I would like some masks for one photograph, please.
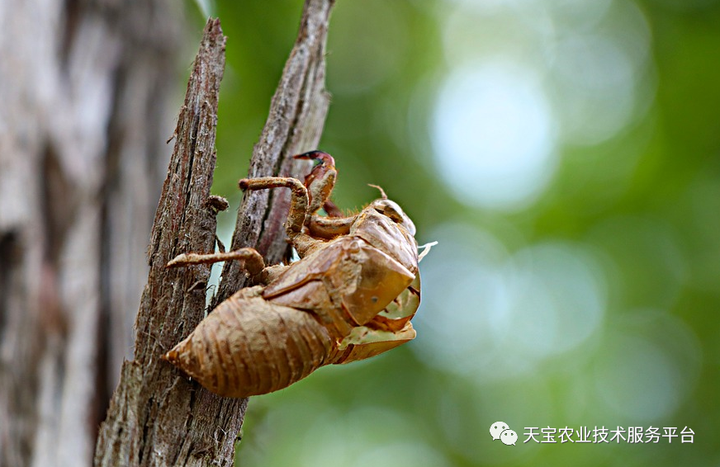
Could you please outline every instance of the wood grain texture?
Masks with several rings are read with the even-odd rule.
[[[232,465],[236,437],[242,425],[248,399],[230,399],[217,397],[182,375],[159,357],[192,331],[203,317],[209,266],[200,265],[176,269],[165,269],[165,263],[180,253],[213,251],[216,222],[213,202],[208,202],[215,160],[214,146],[218,91],[224,64],[224,38],[218,21],[212,19],[207,25],[191,76],[184,105],[178,119],[175,147],[155,219],[149,252],[150,271],[136,322],[137,333],[134,360],[123,364],[121,381],[113,397],[106,421],[102,424],[96,448],[95,466],[131,465],[135,466],[174,465],[189,466]],[[250,176],[298,172],[289,157],[300,149],[317,145],[330,101],[324,89],[324,51],[330,10],[333,2],[329,0],[308,0],[305,5],[299,35],[272,101],[268,119],[251,161]],[[240,208],[233,245],[258,247],[269,263],[278,262],[287,247],[282,224],[287,212],[288,199],[282,196],[271,199],[266,192],[247,196]],[[225,267],[216,300],[221,301],[239,289],[244,276],[236,263]]]
[[[245,404],[240,401],[224,400],[195,389],[189,381],[179,378],[159,357],[164,350],[202,319],[205,301],[205,286],[210,273],[206,265],[180,270],[167,270],[164,264],[181,251],[210,249],[214,246],[215,211],[208,203],[215,161],[215,133],[219,87],[224,67],[225,40],[218,20],[210,20],[206,26],[200,49],[195,61],[175,133],[176,142],[153,225],[148,255],[150,270],[135,326],[137,333],[133,361],[124,362],[120,383],[114,394],[107,417],[100,430],[95,457],[95,465],[208,465],[217,459],[233,459],[234,434],[240,429]]]
[[[325,89],[325,48],[330,12],[335,0],[306,0],[297,40],[286,64],[278,87],[272,99],[268,118],[259,141],[255,146],[248,173],[248,178],[271,176],[294,176],[302,179],[301,175],[309,170],[310,162],[291,159],[293,155],[317,148],[322,132],[330,101],[329,93]],[[239,211],[231,248],[254,247],[264,256],[267,264],[279,263],[286,253],[288,246],[283,226],[289,210],[290,196],[288,190],[264,190],[246,193]],[[238,262],[225,263],[222,274],[223,278],[214,306],[246,284]]]

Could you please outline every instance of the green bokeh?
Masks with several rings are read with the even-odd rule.
[[[334,95],[320,148],[335,155],[340,176],[334,198],[342,208],[358,208],[376,196],[367,183],[379,184],[409,213],[417,225],[419,243],[442,240],[424,262],[426,299],[418,317],[418,339],[371,361],[324,369],[284,391],[251,399],[238,456],[238,466],[365,465],[419,466],[546,465],[638,466],[715,465],[720,461],[718,383],[720,359],[720,239],[720,2],[707,0],[583,1],[524,0],[483,2],[428,0],[366,1],[338,0],[333,14],[328,47],[328,89]],[[565,135],[560,114],[555,144],[556,166],[549,182],[532,201],[517,210],[490,209],[457,195],[440,173],[442,164],[454,163],[436,150],[432,137],[433,113],[446,77],[459,65],[447,50],[447,25],[454,13],[456,25],[477,25],[456,35],[469,41],[463,52],[472,64],[493,57],[522,57],[545,71],[540,82],[550,107],[577,106],[585,113],[573,114],[576,122],[602,120],[601,109],[583,105],[583,95],[566,102],[572,90],[553,71],[562,55],[546,58],[536,53],[537,27],[551,28],[553,41],[586,30],[609,34],[641,66],[634,79],[635,105],[611,136],[589,144]],[[214,192],[237,200],[235,181],[246,173],[248,160],[266,118],[269,103],[295,36],[302,6],[299,0],[271,2],[218,0],[214,5],[228,39],[226,74],[222,85],[218,134],[218,164]],[[597,426],[692,427],[695,443],[620,444],[523,444],[525,427]],[[571,318],[548,327],[543,317],[556,307],[588,304],[584,289],[572,289],[583,274],[596,278],[594,293],[602,313],[585,336],[545,334],[582,326]],[[468,351],[456,359],[471,363],[465,368],[429,354],[428,348],[444,352],[428,326],[441,320],[448,348]],[[510,448],[490,439],[488,427],[501,419],[518,432],[518,444]],[[648,50],[633,50],[635,37],[620,34],[639,18],[646,27]],[[488,317],[484,305],[492,306],[495,295],[518,306]],[[497,277],[509,284],[509,297],[481,287]],[[595,21],[586,20],[599,3],[606,9]],[[204,21],[197,15],[193,24],[199,32]],[[534,22],[547,14],[548,23]],[[623,97],[609,94],[611,103]]]

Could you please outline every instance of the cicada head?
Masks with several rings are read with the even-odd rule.
[[[413,274],[417,273],[418,255],[418,248],[414,236],[416,230],[414,224],[397,203],[384,197],[374,201],[364,208],[351,228],[350,233],[363,239],[375,247],[398,261]]]

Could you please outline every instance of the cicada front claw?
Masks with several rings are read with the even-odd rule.
[[[311,214],[316,212],[325,206],[329,201],[330,196],[334,187],[337,175],[334,158],[328,154],[321,151],[312,151],[294,156],[295,159],[313,160],[318,162],[305,178],[304,183],[308,191],[309,197],[309,211]],[[335,206],[331,202],[330,206]]]

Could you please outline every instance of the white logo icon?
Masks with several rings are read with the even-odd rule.
[[[505,422],[499,421],[492,424],[489,431],[492,436],[493,440],[501,439],[500,438],[500,436],[502,432],[509,429],[509,427]]]
[[[518,438],[518,436],[516,432],[510,429],[508,425],[505,422],[499,421],[492,424],[489,431],[494,441],[500,439],[503,444],[508,445],[515,445]]]
[[[515,445],[518,438],[518,436],[516,432],[512,430],[508,429],[501,433],[501,441],[506,445]]]

